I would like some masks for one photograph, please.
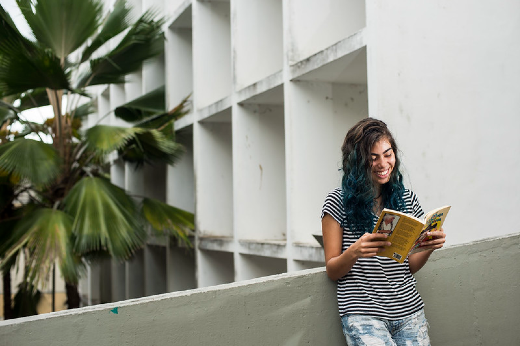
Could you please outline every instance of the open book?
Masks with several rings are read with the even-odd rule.
[[[440,229],[451,207],[452,206],[444,206],[428,212],[422,220],[404,213],[385,208],[382,212],[374,228],[373,233],[384,233],[388,235],[387,240],[393,244],[387,247],[377,255],[393,259],[402,264],[409,254],[421,251],[420,244],[427,236],[427,232],[436,231]]]

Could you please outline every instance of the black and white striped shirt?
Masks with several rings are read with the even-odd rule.
[[[391,259],[384,257],[375,256],[370,258],[359,258],[348,274],[337,281],[337,297],[340,316],[347,314],[356,314],[367,315],[391,320],[402,319],[422,309],[424,304],[416,288],[416,280],[409,271],[408,257],[402,265]],[[328,194],[322,209],[322,218],[328,213],[341,225],[345,217],[345,211],[343,205],[343,193],[341,188],[336,188]],[[406,206],[405,212],[417,217],[422,217],[424,213],[416,196],[412,191],[406,189],[403,196]],[[343,232],[342,253],[359,238],[351,233],[345,225]],[[378,216],[374,215],[374,226]]]

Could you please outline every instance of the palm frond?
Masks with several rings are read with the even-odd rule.
[[[165,87],[164,85],[147,93],[127,103],[116,108],[114,111],[115,116],[128,122],[134,123],[139,121],[143,121],[151,116],[165,112]]]
[[[118,45],[110,52],[106,55],[99,58],[90,60],[90,69],[79,78],[76,88],[81,88],[92,85],[123,83],[127,74],[137,71],[141,67],[143,62],[162,53],[164,49],[164,36],[162,29],[163,19],[154,20],[154,12],[148,11],[137,20]]]
[[[89,177],[82,179],[73,187],[64,201],[65,211],[74,216],[73,232],[75,237],[74,249],[79,255],[103,250],[118,258],[125,259],[129,258],[133,252],[143,245],[146,235],[137,217],[137,211],[134,201],[120,188],[101,178]]]
[[[20,32],[17,28],[13,20],[5,10],[0,3],[0,19],[2,34],[3,34],[0,38],[0,42],[1,42],[15,38],[16,40],[21,39],[25,42],[30,43]]]
[[[156,162],[166,163],[172,165],[177,162],[185,151],[183,146],[166,137],[164,134],[157,130],[144,130],[144,131],[136,133],[135,139],[129,142],[125,148],[119,150],[120,157],[125,161],[132,162],[139,166],[148,163],[152,164]]]
[[[78,48],[86,43],[89,38],[95,33],[101,23],[103,11],[103,3],[99,0],[47,0],[43,1],[17,0],[18,5],[31,29],[37,41],[49,48],[60,58],[64,59]]]
[[[161,162],[170,164],[174,164],[184,152],[184,147],[180,144],[173,141],[158,130],[138,128],[128,128],[103,125],[98,125],[89,129],[86,134],[86,139],[90,149],[100,154],[105,155],[115,150],[119,152],[120,156],[123,160],[141,165],[145,163]]]
[[[77,282],[78,276],[78,270],[76,265],[72,259],[73,258],[72,247],[70,243],[70,238],[73,221],[72,217],[61,211],[48,208],[42,208],[29,213],[20,221],[15,226],[13,237],[13,246],[5,252],[7,261],[23,247],[28,250],[29,256],[26,260],[26,273],[28,282],[35,283],[43,283],[48,276],[49,272],[56,260],[58,261],[61,272],[67,282]]]
[[[104,125],[97,125],[88,129],[86,133],[86,140],[90,149],[103,154],[107,154],[115,150],[122,150],[131,140],[135,139],[136,134],[145,130],[134,128],[129,128]]]
[[[167,136],[174,136],[174,127],[173,125],[174,121],[189,113],[188,105],[190,95],[185,98],[179,104],[170,111],[158,113],[146,118],[139,122],[134,125],[138,127],[153,129],[158,129],[160,130],[171,124],[171,131],[161,131]]]
[[[94,105],[94,101],[89,101],[79,106],[74,110],[72,112],[75,118],[85,119],[87,116],[95,112],[96,109]]]
[[[0,168],[19,177],[27,179],[37,186],[49,184],[59,173],[61,161],[57,152],[51,145],[30,139],[20,138],[0,146]]]
[[[129,17],[131,8],[127,6],[126,1],[122,0],[117,0],[113,9],[105,19],[103,23],[101,31],[96,35],[90,44],[83,51],[80,63],[87,61],[95,51],[111,39],[122,32],[130,26]]]
[[[64,89],[69,89],[68,76],[62,68],[60,64],[60,60],[50,51],[30,41],[21,35],[3,9],[0,9],[0,95],[6,96],[21,93],[31,89],[41,88]]]
[[[191,247],[191,243],[188,236],[193,234],[192,230],[194,229],[194,214],[159,201],[154,199],[144,198],[141,207],[141,213],[145,220],[149,222],[153,229],[157,231],[159,235],[172,235],[184,242],[187,245]]]

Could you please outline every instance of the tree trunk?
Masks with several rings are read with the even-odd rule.
[[[77,285],[71,284],[66,283],[66,289],[67,301],[66,303],[68,307],[68,309],[79,308],[80,306],[80,296],[79,294]]]
[[[13,317],[12,301],[11,294],[12,296],[11,287],[11,279],[10,268],[5,268],[2,273],[3,281],[3,298],[4,310],[3,312],[4,320],[12,319],[14,316]]]

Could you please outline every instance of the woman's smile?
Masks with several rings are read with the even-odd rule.
[[[372,178],[375,184],[382,185],[388,182],[390,178],[393,168],[395,164],[395,155],[393,151],[392,147],[388,140],[383,139],[374,144],[371,150],[372,163],[371,170],[372,174]]]

